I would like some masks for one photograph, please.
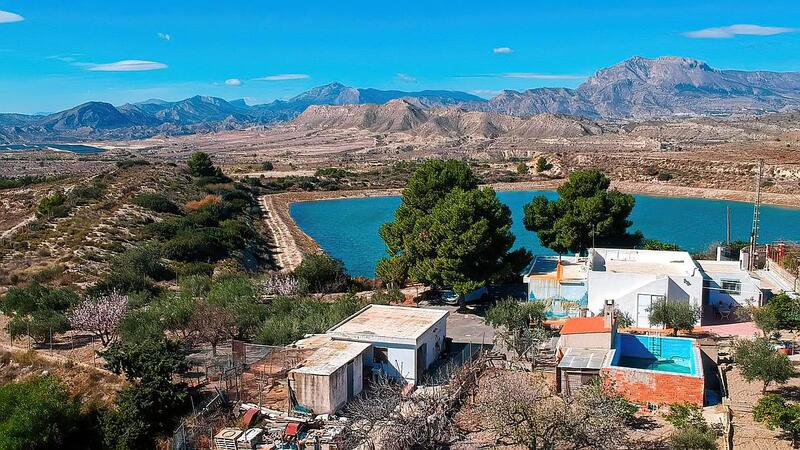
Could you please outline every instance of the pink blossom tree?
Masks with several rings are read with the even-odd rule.
[[[110,344],[116,337],[118,329],[128,310],[129,296],[117,292],[113,292],[108,295],[96,298],[87,298],[68,313],[68,319],[72,328],[89,332],[99,338],[104,347]]]

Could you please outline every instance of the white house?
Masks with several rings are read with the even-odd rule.
[[[353,315],[331,328],[327,333],[334,341],[346,341],[367,343],[372,347],[363,353],[363,365],[375,372],[382,372],[393,378],[404,379],[411,384],[417,384],[426,370],[439,356],[445,349],[446,320],[449,313],[445,310],[394,306],[368,305]]]
[[[759,281],[751,276],[749,272],[744,270],[740,261],[726,261],[698,260],[697,263],[700,267],[704,275],[707,304],[715,308],[728,310],[740,306],[761,306],[763,302],[763,295]]]
[[[588,297],[588,310],[599,314],[603,309],[606,300],[613,299],[618,310],[629,315],[633,320],[635,327],[651,327],[649,320],[649,309],[654,302],[663,299],[686,302],[698,308],[702,308],[704,278],[700,268],[687,252],[626,249],[590,249],[587,275]]]

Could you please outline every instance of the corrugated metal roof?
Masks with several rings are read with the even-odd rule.
[[[609,351],[604,349],[581,349],[569,347],[566,351],[558,365],[559,368],[582,369],[592,369],[599,370],[602,366],[604,360]]]

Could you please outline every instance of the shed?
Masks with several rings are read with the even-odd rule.
[[[289,394],[297,404],[310,408],[316,414],[333,414],[349,400],[362,391],[363,383],[363,360],[362,355],[371,347],[368,343],[344,341],[329,341],[322,346],[309,356],[301,366],[289,372]]]
[[[598,349],[568,348],[557,366],[557,374],[556,385],[557,391],[568,395],[598,376],[609,351],[608,349]]]
[[[449,314],[447,310],[440,309],[377,305],[369,305],[331,328],[327,333],[334,341],[351,341],[372,344],[372,351],[365,354],[364,364],[393,378],[402,379],[411,384],[416,384],[422,379],[422,375],[444,350],[444,343],[446,332],[446,320]]]

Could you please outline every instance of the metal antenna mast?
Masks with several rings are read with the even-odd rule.
[[[759,231],[760,225],[760,215],[761,193],[763,170],[763,161],[761,158],[758,162],[758,172],[756,180],[756,186],[754,206],[753,221],[751,233],[750,252],[749,265],[748,269],[752,270],[754,266],[755,254]]]

